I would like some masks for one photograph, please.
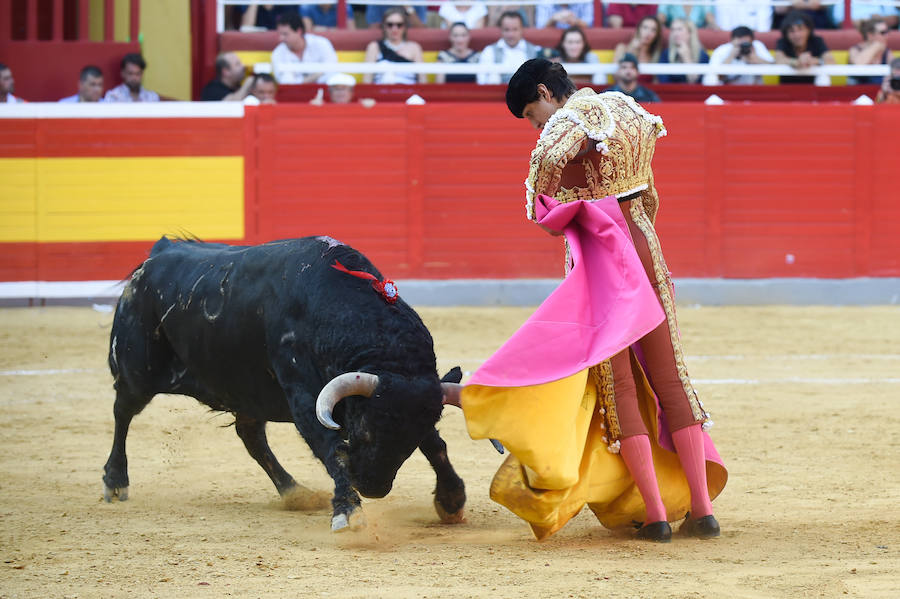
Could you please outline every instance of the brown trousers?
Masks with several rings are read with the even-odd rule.
[[[672,339],[668,318],[637,342],[644,356],[648,376],[668,421],[670,431],[675,431],[697,423],[683,383],[679,376],[674,347],[680,341]],[[610,359],[614,382],[615,404],[622,438],[649,433],[639,412],[637,393],[630,357],[630,349],[627,348]],[[630,210],[630,202],[621,202],[620,207],[628,225],[632,240],[649,280],[659,296],[653,260],[647,238],[637,225],[633,222]]]

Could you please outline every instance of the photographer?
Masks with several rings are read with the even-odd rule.
[[[709,61],[709,65],[734,64],[765,64],[771,63],[775,61],[762,42],[754,39],[754,33],[750,28],[743,26],[738,26],[731,32],[731,41],[718,46],[712,53]],[[735,84],[746,85],[760,84],[762,80],[761,76],[745,75],[718,75],[710,73],[703,76],[703,85]]]
[[[880,89],[876,99],[877,103],[900,104],[900,58],[896,58],[890,62],[891,73],[889,78],[885,78]]]

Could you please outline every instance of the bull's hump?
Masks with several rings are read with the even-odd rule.
[[[345,246],[346,244],[329,236],[318,236],[314,238],[320,242],[326,244],[330,248],[341,246]]]

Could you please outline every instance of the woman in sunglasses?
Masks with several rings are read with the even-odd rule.
[[[853,65],[869,65],[890,64],[892,56],[891,50],[887,46],[888,25],[882,17],[876,16],[862,22],[859,27],[860,32],[864,40],[849,49],[849,63]],[[857,85],[874,84],[882,84],[883,76],[861,76],[859,77],[849,77],[849,83]]]
[[[391,8],[385,12],[382,21],[383,38],[379,40],[370,42],[366,50],[366,62],[393,62],[400,63],[423,62],[423,55],[421,46],[416,42],[407,39],[408,23],[407,16],[404,10],[399,8]],[[365,74],[363,78],[364,83],[389,84],[409,84],[426,82],[426,74],[385,72],[387,73]]]

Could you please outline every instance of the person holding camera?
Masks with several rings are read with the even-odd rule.
[[[896,58],[891,61],[890,66],[891,72],[889,78],[885,78],[876,98],[876,103],[900,104],[900,58]]]
[[[709,60],[709,65],[737,64],[766,64],[773,63],[774,59],[761,41],[754,39],[754,33],[748,26],[738,26],[731,31],[731,40],[714,49]],[[753,85],[762,83],[762,77],[753,75],[721,75],[709,73],[703,76],[703,85],[737,84],[742,85]]]

